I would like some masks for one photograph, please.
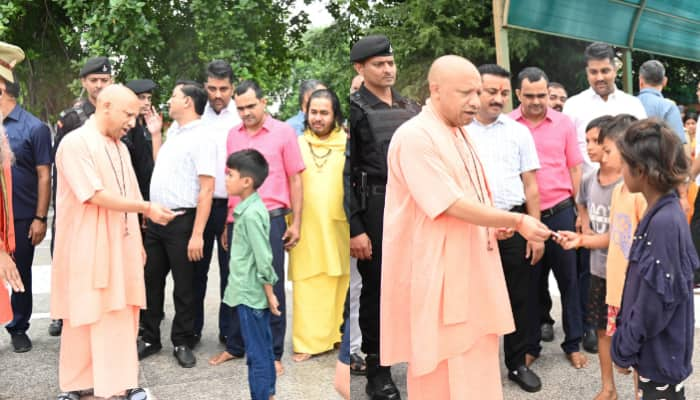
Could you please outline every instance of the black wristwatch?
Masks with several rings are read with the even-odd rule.
[[[42,217],[35,215],[33,219],[36,220],[38,220],[46,224],[47,222],[47,216]]]

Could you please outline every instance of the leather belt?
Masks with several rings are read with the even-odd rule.
[[[196,212],[196,208],[173,208],[172,211],[176,212],[180,212],[184,213],[180,215],[185,215],[194,213]]]
[[[524,213],[526,212],[525,208],[525,204],[521,204],[513,207],[509,210],[511,212]]]
[[[226,198],[213,198],[212,205],[213,206],[223,207],[227,207],[228,205],[228,199]]]
[[[558,203],[552,207],[541,211],[541,218],[548,218],[569,207],[573,207],[575,205],[573,199],[570,197]]]
[[[286,208],[277,208],[279,209],[270,210],[269,213],[270,218],[276,218],[274,217],[284,216],[290,213],[291,211],[290,209]]]

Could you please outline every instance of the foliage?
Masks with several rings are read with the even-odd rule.
[[[21,66],[20,75],[34,88],[48,84],[51,92],[37,96],[36,102],[30,99],[30,109],[46,110],[45,117],[51,116],[55,119],[57,112],[71,104],[70,98],[80,92],[77,72],[87,58],[99,55],[108,55],[113,62],[116,82],[139,78],[151,78],[160,84],[160,100],[165,99],[176,80],[182,78],[202,80],[204,76],[204,66],[213,59],[221,58],[232,63],[236,77],[256,79],[273,97],[283,90],[309,21],[305,11],[290,15],[295,0],[193,0],[171,1],[147,0],[40,0],[10,0],[0,7],[0,32],[3,40],[19,45],[29,55],[30,70],[36,63],[57,69],[58,74],[49,69],[28,73]],[[52,93],[61,95],[59,104],[47,104]]]

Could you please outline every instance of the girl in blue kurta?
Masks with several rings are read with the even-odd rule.
[[[688,177],[689,165],[677,136],[663,123],[652,120],[642,120],[632,125],[618,143],[623,160],[623,178],[630,192],[641,192],[648,202],[647,212],[637,227],[630,251],[622,303],[612,344],[612,358],[619,372],[629,374],[633,368],[638,374],[639,397],[644,400],[661,399],[675,400],[685,399],[683,382],[692,372],[691,362],[694,330],[693,291],[693,272],[700,264],[691,237],[688,224],[674,189]]]

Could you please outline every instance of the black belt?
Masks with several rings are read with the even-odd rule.
[[[277,208],[279,209],[270,210],[269,213],[270,218],[276,218],[274,217],[284,216],[290,213],[291,211],[290,209],[286,208]]]
[[[179,215],[185,215],[189,214],[194,213],[196,212],[196,208],[173,208],[172,211],[176,212],[180,212],[183,213]]]
[[[552,207],[541,211],[541,218],[548,218],[569,207],[573,207],[575,205],[573,199],[570,197],[558,203]]]
[[[512,207],[509,211],[511,212],[524,213],[526,212],[524,203],[523,204]]]
[[[212,206],[225,207],[223,206],[227,207],[228,205],[228,199],[226,198],[213,198],[212,205]]]
[[[386,185],[368,185],[368,194],[371,196],[385,196],[386,192]]]

